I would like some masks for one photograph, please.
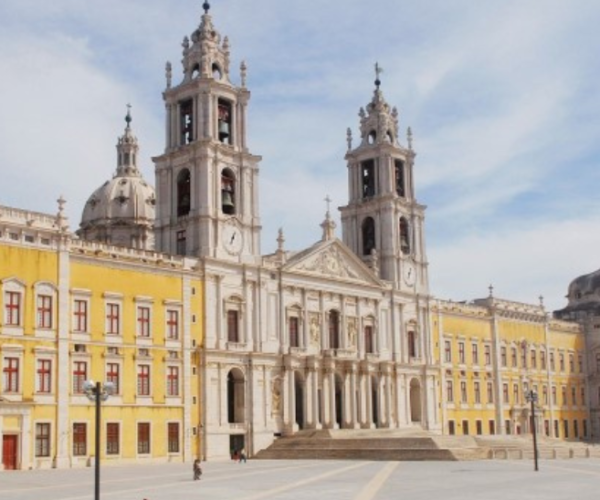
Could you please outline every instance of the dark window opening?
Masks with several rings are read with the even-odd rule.
[[[289,337],[290,347],[299,347],[299,317],[289,317]]]
[[[370,132],[368,136],[368,142],[369,144],[373,144],[375,143],[377,139],[377,134],[374,130]]]
[[[403,254],[409,254],[411,250],[410,241],[410,234],[408,221],[403,217],[400,220],[400,249]]]
[[[180,122],[181,138],[180,142],[182,146],[183,145],[189,144],[194,141],[193,120],[193,100],[189,99],[180,103]]]
[[[388,143],[393,144],[394,140],[393,135],[391,131],[388,131],[386,135],[386,140],[387,138]]]
[[[221,195],[222,211],[224,214],[231,215],[235,214],[235,178],[232,172],[228,170],[223,170],[221,178]]]
[[[395,160],[395,174],[396,192],[398,196],[405,197],[405,188],[404,167],[404,163],[399,160]]]
[[[368,217],[363,221],[362,228],[362,235],[363,251],[363,255],[371,255],[372,250],[376,248],[375,243],[375,223],[372,217]]]
[[[182,231],[177,231],[176,236],[177,240],[176,241],[176,254],[182,256],[186,255],[186,231],[184,230],[180,230]]]
[[[231,132],[232,116],[232,107],[231,102],[220,99],[218,101],[218,138],[220,142],[227,144],[231,144],[232,142]]]
[[[239,329],[238,331],[239,320],[238,311],[234,310],[228,310],[227,313],[227,324],[228,340],[229,342],[238,343],[239,341]]]
[[[408,334],[408,354],[410,358],[415,358],[416,356],[416,343],[415,332],[413,331],[409,331]]]
[[[189,170],[185,169],[179,173],[177,180],[177,216],[179,217],[188,215],[191,208],[191,179]]]
[[[362,174],[362,197],[365,198],[371,197],[375,195],[375,165],[374,160],[369,160],[362,162],[361,166]]]
[[[340,348],[339,321],[339,313],[336,311],[330,311],[329,318],[329,333],[330,349],[336,349]]]
[[[191,76],[193,80],[194,79],[198,78],[200,75],[200,66],[201,65],[197,64],[193,67]]]
[[[365,350],[366,353],[372,353],[374,352],[373,331],[373,327],[369,325],[370,326],[365,326],[364,330]]]
[[[220,67],[218,64],[214,63],[213,62],[212,69],[213,79],[217,80],[221,80],[222,76],[222,72]]]

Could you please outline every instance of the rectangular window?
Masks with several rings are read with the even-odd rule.
[[[579,373],[583,373],[583,357],[582,355],[578,355],[578,365]]]
[[[137,306],[137,332],[138,336],[143,337],[150,337],[150,308],[146,306]]]
[[[75,361],[73,364],[73,394],[83,394],[84,390],[83,389],[84,383],[87,379],[87,361]]]
[[[39,359],[37,361],[37,393],[50,393],[52,388],[51,384],[52,370],[52,364],[51,360]]]
[[[475,365],[479,364],[478,353],[478,345],[474,343],[473,345],[472,343],[472,363]]]
[[[476,434],[478,435],[482,435],[483,433],[483,429],[482,431],[483,425],[482,427],[482,422],[481,420],[477,420],[476,423]]]
[[[571,393],[572,405],[575,406],[577,405],[577,397],[576,388],[577,387],[573,386],[571,388]]]
[[[530,357],[530,364],[532,369],[537,369],[537,359],[536,352],[535,350],[531,350]]]
[[[449,435],[455,435],[456,431],[455,430],[455,423],[453,420],[449,420],[448,423],[448,431]]]
[[[179,340],[179,310],[167,310],[167,338],[170,340]]]
[[[5,326],[21,326],[21,310],[22,294],[19,292],[11,292],[9,291],[5,293]]]
[[[138,366],[137,383],[137,392],[139,396],[150,396],[150,365],[142,364]]]
[[[194,114],[193,112],[194,108],[192,99],[179,102],[180,116],[180,145],[187,145],[194,141]]]
[[[106,366],[106,381],[111,382],[114,386],[114,394],[120,394],[120,363],[110,362]]]
[[[461,393],[461,403],[467,403],[468,400],[467,395],[467,390],[466,383],[465,381],[461,381],[460,385]]]
[[[106,430],[106,455],[119,455],[120,451],[120,423],[107,423]]]
[[[469,423],[467,420],[464,420],[462,421],[463,435],[469,435]]]
[[[374,351],[373,340],[373,327],[369,325],[367,325],[364,330],[365,342],[365,352],[368,353],[373,353]]]
[[[411,330],[408,333],[407,337],[408,343],[408,354],[410,358],[416,358],[417,356],[417,349],[415,332]]]
[[[137,426],[138,452],[138,454],[150,454],[150,423],[138,423]]]
[[[569,425],[568,420],[563,420],[563,424],[564,436],[563,436],[566,440],[569,436]]]
[[[546,355],[545,351],[540,351],[540,366],[542,370],[546,370]]]
[[[484,349],[485,363],[486,366],[490,366],[491,364],[491,348],[489,345],[485,345]]]
[[[489,420],[489,424],[488,426],[489,430],[489,434],[491,435],[495,435],[495,421],[493,420]]]
[[[451,380],[447,380],[446,384],[447,386],[447,401],[448,403],[452,403],[454,402],[453,393],[453,383]]]
[[[35,457],[50,457],[50,423],[36,423],[35,432]]]
[[[511,350],[511,361],[512,367],[517,367],[517,351],[516,347],[512,347]]]
[[[4,360],[4,366],[3,370],[4,374],[4,392],[11,393],[19,393],[19,369],[20,359],[16,357],[5,357]]]
[[[179,396],[179,367],[169,366],[167,368],[167,395],[172,397]]]
[[[519,385],[517,384],[513,384],[513,404],[515,404],[515,405],[519,403]]]
[[[227,313],[227,321],[228,341],[235,343],[239,342],[238,321],[238,311],[234,310],[228,310]]]
[[[521,367],[523,368],[527,368],[527,344],[524,342],[523,341],[521,348]]]
[[[289,317],[289,342],[291,347],[299,347],[299,317]]]
[[[569,354],[569,371],[572,373],[574,373],[575,369],[574,364],[574,356],[573,354]]]
[[[179,423],[171,422],[168,425],[168,453],[180,453]]]
[[[474,384],[474,392],[475,404],[479,404],[481,403],[480,384],[478,381],[475,381]]]
[[[548,404],[548,388],[545,384],[543,387],[543,404],[546,405]]]
[[[501,348],[501,365],[502,367],[506,367],[507,365],[507,353],[506,348],[507,347],[503,346]]]
[[[37,328],[43,328],[48,329],[52,328],[52,297],[48,295],[37,295]]]
[[[550,352],[549,356],[550,366],[551,371],[555,371],[555,359],[554,352]]]
[[[186,233],[185,229],[180,231],[177,231],[176,236],[176,254],[182,256],[186,255],[187,246],[186,239]],[[187,215],[188,211],[182,207],[178,207],[178,216]],[[180,213],[179,212],[186,212],[184,213]]]
[[[493,390],[493,386],[492,382],[487,382],[487,403],[489,404],[493,404],[494,400]]]
[[[447,340],[445,342],[445,362],[449,363],[452,361],[451,348],[451,341]]]
[[[88,332],[88,301],[80,299],[74,299],[73,325],[74,332]]]
[[[73,456],[86,456],[87,452],[87,423],[73,423]]]
[[[553,405],[557,405],[557,391],[556,386],[553,386],[552,389],[552,401]]]
[[[106,303],[106,334],[119,335],[120,331],[120,305],[115,303]]]
[[[505,383],[503,385],[503,402],[505,403],[509,403],[509,396],[508,385],[509,384]]]
[[[559,434],[559,422],[558,420],[554,420],[554,437],[560,437]]]
[[[465,346],[464,342],[460,342],[458,343],[459,353],[459,364],[465,364]]]
[[[362,198],[368,198],[373,196],[376,194],[375,185],[375,165],[374,160],[368,160],[361,163],[362,179]]]
[[[561,372],[564,372],[565,370],[565,362],[564,353],[559,353],[559,368]]]
[[[561,389],[562,401],[562,405],[565,406],[568,404],[567,397],[567,390],[566,386],[562,386]]]

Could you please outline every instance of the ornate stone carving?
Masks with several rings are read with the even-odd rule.
[[[357,344],[357,319],[353,317],[349,317],[347,321],[348,348],[355,349]]]
[[[316,258],[299,266],[299,270],[306,270],[337,277],[348,278],[359,278],[359,274],[345,262],[343,257],[336,248],[328,248],[317,256]]]
[[[281,414],[282,407],[281,403],[282,391],[282,384],[281,377],[277,376],[278,377],[273,378],[271,384],[271,395],[272,405],[271,414],[276,416]]]
[[[311,313],[309,318],[310,336],[310,340],[312,345],[319,346],[320,336],[320,322],[319,315],[315,313]]]

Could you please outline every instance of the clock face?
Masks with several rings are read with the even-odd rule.
[[[237,255],[241,252],[243,245],[243,239],[241,231],[239,228],[233,225],[228,225],[223,228],[222,237],[224,247],[226,251],[233,255]]]
[[[414,266],[410,263],[405,263],[404,266],[404,270],[403,275],[405,283],[409,286],[413,286],[416,280],[416,270]]]

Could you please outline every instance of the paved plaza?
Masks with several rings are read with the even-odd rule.
[[[101,499],[106,500],[185,500],[200,499],[223,500],[257,500],[261,499],[294,500],[373,500],[396,499],[425,500],[442,498],[446,500],[519,500],[533,499],[556,500],[575,500],[598,499],[600,480],[600,459],[543,461],[539,464],[541,471],[535,474],[530,461],[430,462],[305,461],[249,461],[245,464],[230,462],[205,463],[203,479],[197,483],[192,480],[191,466],[176,464],[106,467],[103,470]],[[78,470],[21,471],[0,473],[0,500],[93,500],[93,468]]]

